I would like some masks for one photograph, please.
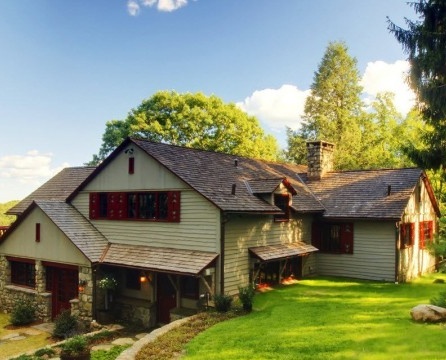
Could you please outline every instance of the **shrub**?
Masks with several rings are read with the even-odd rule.
[[[253,286],[249,285],[245,287],[239,287],[239,298],[242,303],[243,309],[246,311],[250,311],[252,310],[253,300],[255,294],[255,290]]]
[[[56,353],[54,349],[48,347],[37,350],[34,354],[34,356],[41,357],[47,356],[45,357],[47,358],[53,358]]]
[[[438,295],[438,296],[431,299],[430,298],[430,303],[433,305],[446,308],[446,291],[441,291]]]
[[[85,352],[89,351],[88,344],[86,337],[81,335],[77,335],[69,339],[64,343],[61,345],[62,351],[61,356],[64,354],[76,355],[85,353]]]
[[[15,304],[11,314],[10,320],[12,324],[16,326],[29,324],[36,320],[36,316],[35,318],[36,307],[31,301],[23,299],[19,299]]]
[[[72,336],[79,332],[79,324],[77,318],[71,314],[68,309],[57,316],[54,322],[54,326],[53,335],[54,337],[63,338],[67,338]]]
[[[233,299],[231,296],[224,294],[215,294],[214,299],[215,307],[218,312],[227,312],[231,307],[231,306]]]

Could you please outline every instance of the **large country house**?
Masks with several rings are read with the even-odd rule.
[[[69,309],[83,319],[104,321],[110,315],[149,326],[191,313],[217,293],[236,295],[239,286],[279,282],[288,277],[300,278],[318,274],[395,282],[406,281],[435,268],[435,258],[425,249],[435,233],[439,209],[428,179],[422,170],[416,168],[337,172],[332,171],[333,144],[321,141],[307,143],[308,166],[275,163],[128,138],[97,168],[88,167],[66,168],[8,212],[17,215],[17,221],[0,237],[0,308],[9,312],[18,298],[28,297],[38,305],[39,317],[46,321],[53,319],[64,309]]]

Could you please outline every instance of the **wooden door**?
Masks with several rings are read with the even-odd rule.
[[[170,280],[166,274],[157,274],[157,284],[158,322],[161,323],[166,324],[170,322],[170,310],[176,307],[177,302],[176,295],[176,291]],[[172,277],[173,279],[176,277]]]
[[[47,287],[49,287],[52,293],[52,320],[62,312],[71,308],[70,301],[78,297],[78,270],[62,268],[50,267],[47,270],[47,281],[51,282],[49,285],[47,282]]]

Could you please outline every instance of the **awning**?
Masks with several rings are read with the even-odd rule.
[[[249,250],[252,255],[265,262],[289,258],[306,255],[307,253],[318,251],[318,249],[311,245],[303,242],[294,242],[296,243],[263,246],[255,247],[250,247]]]
[[[153,271],[189,275],[197,275],[214,261],[218,257],[218,253],[168,248],[155,247],[121,244],[111,244],[101,262],[101,263],[111,265],[116,265],[135,268],[139,268]]]

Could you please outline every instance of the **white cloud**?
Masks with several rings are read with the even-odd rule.
[[[270,89],[258,90],[241,102],[236,105],[249,114],[257,117],[263,123],[269,127],[272,131],[283,131],[286,126],[295,129],[299,128],[301,117],[303,113],[305,101],[311,90],[299,90],[296,86],[284,84],[278,89]]]
[[[42,184],[65,167],[70,166],[66,163],[56,167],[52,167],[53,153],[43,154],[36,150],[32,150],[23,155],[7,155],[0,158],[0,189],[3,189],[0,193],[0,202],[16,199],[21,199],[33,191]]]
[[[167,12],[171,12],[176,10],[182,7],[187,5],[188,0],[129,0],[127,4],[127,9],[130,15],[135,16],[139,14],[141,5],[145,7],[156,7],[158,11]]]
[[[415,94],[410,88],[406,80],[408,75],[410,64],[406,61],[399,60],[392,64],[386,63],[382,61],[369,62],[361,81],[361,84],[364,88],[364,92],[366,93],[368,102],[372,101],[375,96],[381,92],[391,92],[395,94],[394,103],[397,110],[404,116],[408,113],[415,103]]]

